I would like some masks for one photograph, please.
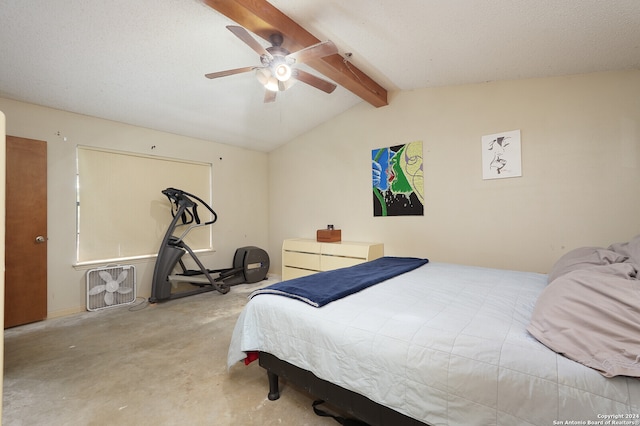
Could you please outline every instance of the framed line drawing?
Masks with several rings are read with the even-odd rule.
[[[520,130],[516,130],[487,135],[482,137],[482,165],[483,179],[494,179],[516,177],[522,176],[521,163],[521,139]]]

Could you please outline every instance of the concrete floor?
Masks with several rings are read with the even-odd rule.
[[[281,380],[281,399],[269,402],[266,372],[255,362],[249,366],[238,364],[227,371],[226,360],[227,350],[234,324],[251,291],[270,282],[264,282],[234,286],[227,295],[211,292],[151,305],[140,299],[131,305],[54,319],[5,330],[5,347],[3,425],[297,425],[337,425],[334,419],[315,416],[311,407],[313,397]]]

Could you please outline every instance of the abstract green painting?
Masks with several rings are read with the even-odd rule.
[[[374,216],[424,215],[424,183],[423,160],[423,145],[422,140],[410,143],[372,150],[372,174],[373,206]]]

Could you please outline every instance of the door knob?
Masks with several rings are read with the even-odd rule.
[[[47,239],[43,236],[38,236],[35,238],[35,242],[38,243],[44,243],[46,240]]]

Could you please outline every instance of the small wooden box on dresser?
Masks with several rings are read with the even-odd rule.
[[[319,272],[351,266],[382,257],[384,253],[384,245],[380,243],[358,242],[349,242],[345,241],[328,243],[324,242],[318,242],[313,239],[288,239],[283,241],[282,252],[282,281],[309,275]]]

